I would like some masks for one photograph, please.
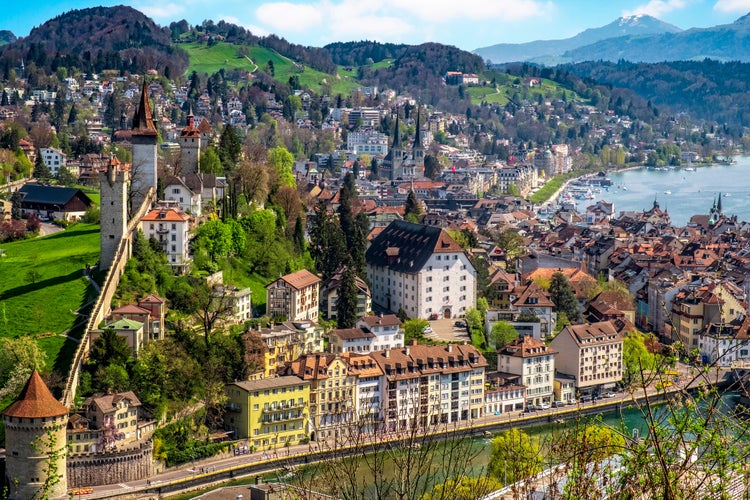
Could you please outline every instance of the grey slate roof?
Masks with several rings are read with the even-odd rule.
[[[66,204],[76,196],[88,204],[92,203],[91,199],[82,191],[76,188],[72,188],[49,186],[39,184],[29,183],[18,189],[23,197],[22,199],[23,203],[33,203],[54,204],[62,206]]]

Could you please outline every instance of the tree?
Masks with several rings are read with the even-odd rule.
[[[491,477],[468,477],[464,476],[456,479],[450,479],[443,483],[434,486],[432,491],[422,496],[419,500],[474,500],[478,498],[482,498],[487,495],[502,488],[503,484],[499,481]]]
[[[316,269],[322,276],[324,280],[331,276],[345,263],[348,253],[346,246],[346,240],[336,219],[327,210],[325,204],[321,203],[315,207],[315,222],[309,230],[310,234],[310,252],[316,264]]]
[[[204,279],[194,279],[192,282],[197,307],[194,316],[202,327],[206,352],[211,348],[211,337],[217,322],[222,319],[227,317],[231,312],[231,301],[226,287],[216,288],[211,288]]]
[[[542,471],[542,458],[538,441],[519,429],[514,428],[505,431],[493,439],[490,460],[488,468],[491,476],[500,480],[505,484],[515,483],[531,477]]]
[[[296,251],[299,256],[304,253],[306,249],[306,242],[304,222],[302,216],[301,212],[297,214],[297,218],[294,225],[294,230],[293,239]]]
[[[274,176],[271,180],[270,192],[274,193],[282,186],[296,187],[296,182],[292,171],[294,162],[294,157],[285,147],[276,147],[268,150],[267,155],[267,161],[273,172]]]
[[[108,328],[92,343],[89,354],[89,362],[98,367],[105,367],[112,364],[124,366],[132,355],[132,351],[127,342],[126,337],[119,336],[115,330]]]
[[[356,276],[351,266],[347,266],[343,271],[341,284],[338,290],[336,306],[337,306],[337,313],[336,320],[339,328],[353,328],[358,318],[358,291],[356,283]]]
[[[404,345],[409,345],[412,340],[422,340],[424,337],[424,329],[429,326],[428,321],[420,318],[413,318],[405,321],[402,326],[405,334]]]
[[[433,180],[439,176],[441,170],[441,166],[438,158],[433,155],[427,154],[424,158],[424,166],[425,168],[424,173],[425,177],[427,177]]]
[[[67,167],[61,166],[58,171],[57,178],[60,184],[67,186],[71,186],[77,184],[78,180],[71,172]]]
[[[628,384],[636,378],[638,374],[645,370],[649,371],[654,369],[656,361],[655,355],[648,350],[645,341],[647,336],[635,330],[627,333],[623,339],[623,382]]]
[[[519,335],[516,329],[509,323],[505,321],[499,321],[493,325],[490,336],[496,350],[500,349],[518,337]]]
[[[515,230],[511,228],[507,228],[498,234],[495,240],[496,244],[502,249],[503,249],[506,255],[507,272],[515,272],[517,260],[525,254],[525,247],[523,237]]]
[[[414,191],[410,189],[405,205],[405,214],[404,219],[410,222],[416,223],[420,222],[421,217],[424,213],[422,206],[418,200]]]
[[[555,305],[557,311],[563,312],[571,323],[575,324],[579,321],[581,316],[577,300],[568,280],[566,276],[559,272],[552,274],[549,291],[551,299]]]
[[[217,151],[213,146],[209,146],[200,154],[200,160],[199,171],[202,173],[212,173],[218,175],[222,175],[224,171],[221,160]]]
[[[208,254],[211,261],[216,262],[221,257],[227,256],[233,247],[232,242],[232,233],[230,227],[220,220],[216,219],[212,219],[200,225],[196,230],[195,238],[193,243],[196,247],[204,249]]]
[[[40,371],[44,369],[46,361],[46,353],[42,350],[34,339],[28,336],[24,336],[14,339],[6,337],[0,338],[0,398],[15,398],[27,381],[33,370]]]
[[[242,154],[242,145],[234,127],[230,124],[226,124],[223,129],[219,140],[218,153],[224,172],[233,172]]]
[[[49,179],[53,176],[49,168],[44,162],[41,153],[37,150],[33,171],[34,178],[41,179]]]

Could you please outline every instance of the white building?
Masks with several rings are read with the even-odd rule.
[[[705,363],[729,366],[734,362],[750,360],[750,338],[748,334],[750,327],[750,316],[740,316],[729,322],[722,324],[711,323],[702,329],[698,335],[698,340],[701,356]]]
[[[61,167],[66,167],[67,161],[67,155],[59,149],[55,148],[41,148],[40,151],[41,156],[44,163],[50,171],[53,176],[57,176]]]
[[[381,417],[381,407],[383,400],[381,394],[381,379],[383,372],[380,367],[371,356],[347,352],[339,356],[348,366],[349,374],[356,377],[356,386],[353,399],[354,403],[355,416],[354,420],[360,432],[373,432]]]
[[[252,299],[251,301],[252,292],[250,288],[239,288],[231,285],[223,286],[221,285],[214,288],[214,294],[220,296],[224,295],[229,305],[231,319],[239,324],[252,318]]]
[[[360,353],[364,354],[379,350],[400,348],[404,346],[404,332],[401,328],[401,321],[394,315],[367,316],[357,321],[356,328],[344,329],[335,329],[330,332],[329,348],[332,353]]]
[[[622,380],[623,370],[623,338],[610,321],[589,324],[568,325],[551,341],[550,346],[558,351],[556,362],[556,369],[561,373],[575,378],[575,385],[579,394],[590,394],[599,393],[603,390],[614,387],[616,383]]]
[[[174,208],[156,208],[147,213],[141,220],[141,230],[148,239],[153,238],[161,244],[166,253],[169,264],[179,272],[186,272],[190,261],[189,252],[189,231],[192,217],[181,211]]]
[[[464,315],[467,309],[476,305],[476,272],[464,251],[443,229],[396,220],[387,226],[372,242],[366,253],[367,272],[370,283],[373,302],[391,311],[402,309],[412,318],[427,318],[434,314],[447,318]]]
[[[366,153],[372,156],[380,154],[384,156],[388,153],[388,135],[372,130],[351,131],[347,136],[347,150],[358,155]]]
[[[176,202],[182,211],[193,215],[197,217],[201,216],[202,194],[201,190],[194,191],[186,184],[185,180],[174,176],[166,179],[164,186],[164,199],[168,201],[172,201]]]
[[[526,388],[527,401],[532,404],[551,403],[553,399],[555,368],[555,358],[557,351],[531,336],[527,335],[511,342],[498,352],[497,370],[499,371],[521,376],[521,382]]]

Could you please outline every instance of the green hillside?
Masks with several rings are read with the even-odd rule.
[[[94,265],[99,259],[99,225],[78,223],[62,232],[44,237],[18,241],[0,245],[0,249],[4,250],[4,256],[0,258],[0,336],[11,337],[26,335],[34,336],[47,354],[48,370],[53,365],[64,373],[67,368],[76,343],[70,339],[66,344],[65,333],[74,326],[82,324],[85,319],[75,313],[78,309],[94,300],[96,293],[81,273],[86,264]],[[80,335],[80,331],[76,331],[73,335]]]
[[[252,73],[259,68],[263,70],[267,67],[270,60],[273,64],[274,70],[274,78],[279,82],[288,83],[290,77],[294,75],[299,76],[300,84],[304,87],[320,92],[325,83],[330,84],[332,94],[347,94],[360,85],[356,80],[356,70],[346,72],[342,69],[338,75],[330,75],[306,66],[296,65],[294,61],[268,48],[257,46],[246,47],[250,56],[244,57],[238,56],[238,45],[221,42],[217,43],[210,47],[206,44],[194,42],[178,45],[188,53],[190,63],[188,69],[188,74],[194,71],[201,73],[213,74],[224,68],[225,70],[242,69]]]

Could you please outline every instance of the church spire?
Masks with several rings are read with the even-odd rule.
[[[415,136],[413,146],[413,148],[422,148],[421,134],[420,113],[420,107],[418,104],[416,110],[417,114],[416,121]]]
[[[398,112],[397,111],[396,116],[395,130],[394,133],[393,144],[392,148],[395,149],[401,149],[401,141]]]
[[[148,86],[144,78],[139,104],[134,115],[132,127],[132,135],[141,136],[157,136],[157,131],[153,119],[153,114],[150,103],[149,97]]]
[[[723,210],[722,209],[722,197],[721,193],[719,193],[718,198],[717,206],[716,206],[718,214],[722,214]]]

